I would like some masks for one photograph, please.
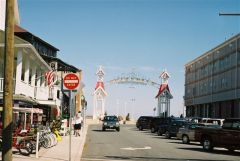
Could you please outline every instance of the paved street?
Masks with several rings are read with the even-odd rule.
[[[157,136],[156,134],[152,134],[148,131],[140,131],[133,125],[122,125],[120,133],[112,130],[104,132],[101,131],[101,125],[90,125],[89,127],[84,149],[82,156],[82,161],[97,161],[124,160],[131,161],[129,160],[154,161],[158,160],[163,161],[187,161],[185,160],[194,161],[205,161],[209,160],[216,161],[240,161],[240,152],[236,152],[232,153],[226,150],[222,149],[215,149],[215,151],[210,153],[203,151],[201,146],[194,144],[186,145],[182,144],[180,140],[172,139],[166,139],[162,136]]]

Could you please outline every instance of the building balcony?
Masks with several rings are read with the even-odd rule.
[[[56,86],[51,87],[53,88],[45,87],[34,87],[29,84],[22,81],[16,83],[15,79],[14,81],[13,92],[15,94],[19,94],[24,95],[29,97],[34,98],[37,100],[47,101],[48,100],[57,100],[59,99],[58,90],[60,90],[60,87]],[[2,94],[4,89],[4,78],[0,78],[0,94]]]

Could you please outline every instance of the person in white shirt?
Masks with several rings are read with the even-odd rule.
[[[79,111],[76,115],[75,120],[75,134],[76,136],[80,136],[81,124],[83,120],[83,119],[80,112]]]

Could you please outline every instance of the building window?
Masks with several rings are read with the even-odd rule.
[[[60,99],[60,90],[57,90],[57,98]]]
[[[38,75],[38,71],[36,71],[35,78],[35,85],[37,88],[38,77],[39,73]]]
[[[216,91],[217,89],[217,81],[215,80],[213,80],[213,90]]]
[[[29,85],[31,85],[31,81],[32,73],[32,69],[30,67],[29,72]]]
[[[225,68],[225,59],[220,59],[219,64],[219,69],[222,70]]]
[[[218,72],[219,61],[215,61],[213,66],[214,72]]]
[[[25,79],[25,61],[22,61],[22,67],[21,76],[21,80],[24,81]]]
[[[196,87],[193,87],[193,96],[196,96]]]
[[[205,82],[204,85],[204,93],[207,93],[207,82]]]
[[[240,64],[240,52],[237,52],[237,56],[238,64]],[[233,64],[233,63],[232,62],[232,64]]]

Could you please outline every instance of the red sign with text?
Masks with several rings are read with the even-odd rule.
[[[69,90],[75,90],[78,86],[80,82],[79,79],[78,75],[74,74],[75,73],[71,73],[66,75],[65,76],[63,82],[65,88],[67,88]]]

